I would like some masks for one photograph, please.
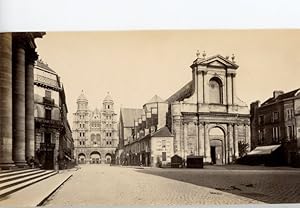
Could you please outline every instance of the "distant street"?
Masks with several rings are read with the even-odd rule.
[[[94,205],[98,204],[109,205],[183,205],[206,204],[238,204],[261,203],[300,202],[300,171],[279,170],[274,172],[268,170],[229,170],[223,169],[219,170],[213,169],[196,170],[186,169],[167,169],[147,168],[143,169],[122,167],[113,167],[101,165],[83,165],[81,169],[75,172],[72,178],[63,185],[44,205]]]

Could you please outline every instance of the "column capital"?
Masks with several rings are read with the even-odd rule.
[[[26,55],[25,59],[26,57],[26,62],[29,64],[34,64],[34,62],[38,59],[38,55],[36,51],[35,50],[35,49],[30,48],[26,50],[26,54],[24,55]]]

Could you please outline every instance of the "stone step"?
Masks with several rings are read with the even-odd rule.
[[[14,171],[4,172],[0,172],[0,178],[2,178],[15,175],[21,174],[29,172],[34,172],[32,171],[41,170],[37,168],[33,168],[35,169],[19,169]]]
[[[22,178],[33,175],[40,173],[45,172],[45,170],[32,170],[34,171],[29,171],[23,172],[19,174],[13,175],[4,176],[0,178],[0,184],[10,181]]]
[[[45,170],[46,174],[43,174],[38,177],[32,178],[31,180],[27,180],[17,184],[9,187],[2,190],[0,190],[0,200],[1,202],[1,198],[5,198],[5,196],[9,195],[17,191],[27,187],[31,185],[46,179],[57,174],[57,171],[46,171]]]
[[[21,178],[15,180],[2,183],[0,183],[0,190],[3,190],[12,186],[14,186],[18,184],[32,180],[43,176],[48,174],[52,172],[55,172],[50,170],[51,171],[45,171],[32,175]]]

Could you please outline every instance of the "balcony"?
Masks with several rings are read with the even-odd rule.
[[[52,107],[55,103],[54,99],[49,98],[45,97],[43,97],[43,104],[50,105],[52,105]]]
[[[40,151],[53,151],[55,148],[55,144],[51,143],[40,143]]]
[[[57,129],[62,129],[63,127],[63,123],[59,120],[51,120],[39,117],[36,117],[35,120],[36,126],[39,127],[45,127]]]

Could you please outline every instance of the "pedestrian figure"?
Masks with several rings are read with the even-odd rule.
[[[32,168],[34,168],[34,158],[32,156],[29,161],[29,166]]]

